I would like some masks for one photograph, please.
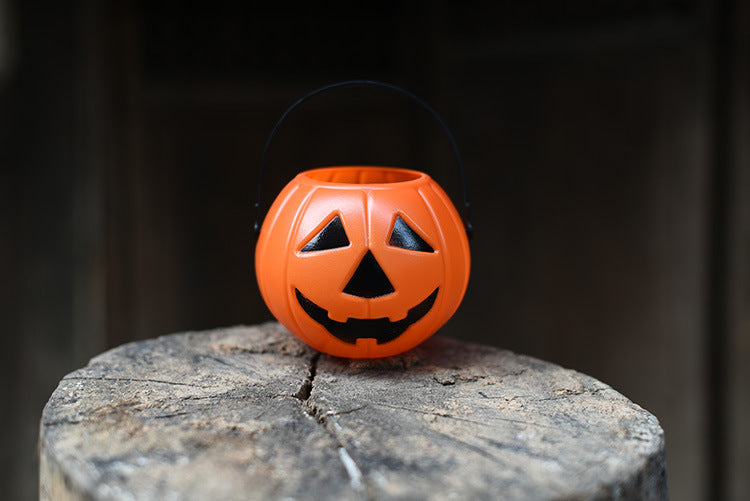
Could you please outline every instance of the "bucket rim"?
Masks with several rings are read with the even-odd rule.
[[[337,166],[324,166],[306,170],[299,173],[297,177],[303,179],[307,182],[320,185],[342,187],[362,188],[367,187],[399,187],[411,184],[420,184],[425,181],[431,179],[429,175],[419,170],[390,166],[368,165],[341,165]]]

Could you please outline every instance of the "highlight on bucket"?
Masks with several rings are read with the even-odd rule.
[[[298,337],[317,350],[336,356],[354,358],[375,358],[395,355],[415,347],[437,331],[456,311],[465,293],[470,273],[470,255],[468,239],[471,233],[466,195],[466,182],[460,155],[452,135],[438,114],[426,103],[409,92],[390,84],[366,80],[338,82],[316,90],[294,103],[280,118],[268,139],[259,170],[256,230],[258,234],[255,256],[256,275],[262,297],[276,319]],[[299,173],[277,196],[260,227],[260,186],[265,158],[272,140],[285,118],[298,106],[311,97],[327,90],[348,85],[371,85],[389,88],[413,98],[439,121],[451,141],[462,177],[465,201],[465,222],[461,217],[448,196],[431,177],[420,171],[394,167],[349,165],[318,168]]]

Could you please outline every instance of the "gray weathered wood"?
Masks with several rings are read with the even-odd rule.
[[[320,356],[295,339],[275,322],[257,326],[177,334],[122,346],[94,358],[88,366],[65,376],[45,407],[40,428],[40,495],[44,499],[500,499],[666,499],[664,436],[656,418],[608,386],[588,376],[546,362],[494,348],[435,337],[403,356],[373,361],[353,361]]]

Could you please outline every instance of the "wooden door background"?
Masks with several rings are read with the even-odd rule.
[[[0,217],[2,436],[0,479],[12,499],[36,496],[35,441],[41,408],[59,379],[103,349],[171,332],[269,320],[256,288],[253,272],[252,206],[257,162],[269,130],[283,109],[308,90],[336,80],[369,77],[399,83],[432,103],[454,130],[467,164],[476,233],[472,243],[473,275],[462,307],[441,333],[541,357],[599,378],[658,416],[666,432],[669,485],[673,499],[741,499],[750,489],[750,368],[750,8],[743,2],[672,1],[602,2],[588,0],[484,3],[380,2],[372,6],[253,7],[251,2],[60,1],[43,6],[0,0]],[[284,128],[270,155],[266,201],[298,170],[320,165],[358,162],[401,165],[429,171],[456,198],[458,179],[448,145],[437,126],[414,105],[388,92],[354,88],[311,100]]]

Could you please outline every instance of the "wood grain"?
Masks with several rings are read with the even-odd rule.
[[[305,347],[276,323],[178,334],[120,346],[93,359],[88,366],[65,376],[47,404],[40,425],[41,499],[498,499],[666,499],[666,484],[663,431],[655,417],[606,385],[586,375],[532,358],[486,346],[435,337],[405,355],[376,361],[353,361],[323,356]]]

